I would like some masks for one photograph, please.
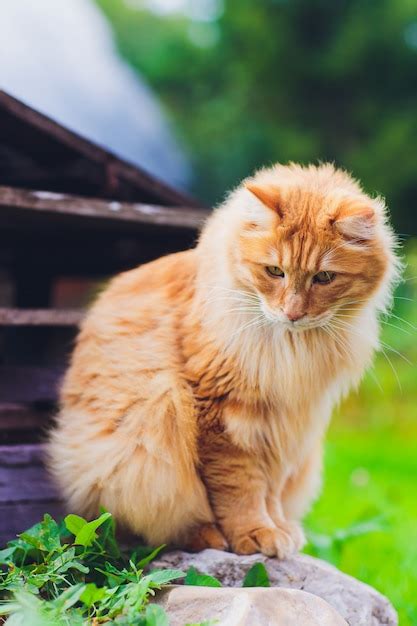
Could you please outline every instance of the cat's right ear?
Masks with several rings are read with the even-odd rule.
[[[376,227],[376,215],[374,207],[369,203],[364,202],[363,199],[349,198],[341,203],[331,221],[339,233],[348,240],[353,240],[357,243],[370,241],[374,236]]]
[[[259,185],[255,183],[249,182],[245,184],[246,189],[250,192],[267,207],[274,211],[276,213],[282,218],[283,217],[282,206],[282,200],[280,191],[278,188],[271,185]]]

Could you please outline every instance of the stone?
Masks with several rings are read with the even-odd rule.
[[[181,626],[213,620],[216,626],[347,626],[347,622],[326,602],[318,597],[306,592],[292,589],[274,588],[221,588],[184,586],[167,589],[158,596],[157,601],[168,613],[170,626]]]
[[[179,551],[169,552],[153,563],[156,568],[179,568],[185,570],[192,566],[198,570],[216,577],[227,587],[240,587],[247,571],[257,562],[264,563],[269,575],[271,586],[305,591],[324,600],[335,609],[350,626],[398,626],[397,614],[388,600],[371,587],[341,572],[333,566],[318,559],[302,554],[297,555],[287,560],[282,561],[259,554],[244,556],[210,549],[195,554]]]

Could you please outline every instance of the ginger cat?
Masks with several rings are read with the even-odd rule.
[[[359,381],[378,344],[378,314],[390,304],[392,287],[399,271],[394,235],[387,223],[383,200],[370,198],[348,174],[328,164],[305,167],[293,164],[265,169],[244,181],[208,219],[196,248],[164,257],[116,277],[85,318],[62,390],[60,412],[49,445],[50,465],[71,510],[92,517],[102,504],[122,526],[153,544],[176,543],[192,549],[211,547],[247,554],[257,552],[284,558],[302,547],[304,539],[300,521],[319,491],[323,439],[333,406]]]

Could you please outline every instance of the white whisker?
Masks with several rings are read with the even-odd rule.
[[[229,293],[236,294],[240,296],[249,298],[258,299],[258,297],[256,293],[243,290],[233,289],[221,286],[213,285],[215,286],[208,286],[210,291],[220,290],[225,291]]]
[[[232,334],[229,339],[233,339],[236,335],[241,333],[241,332],[250,328],[250,327],[259,325],[259,322],[261,322],[265,319],[263,315],[264,314],[262,314],[252,319],[245,323],[234,332]]]
[[[397,355],[410,365],[412,366],[413,364],[407,357],[385,342],[379,339],[379,344],[384,348],[391,351]],[[353,326],[350,324],[342,320],[338,320],[339,324],[343,328],[347,329],[351,332],[354,333],[361,338],[366,338],[366,336]]]
[[[400,392],[402,393],[402,386],[397,372],[391,360],[387,354],[386,353],[383,347],[381,345],[381,350],[388,362],[395,376]]]
[[[406,301],[415,302],[415,299],[407,297],[399,296],[393,296],[394,299],[402,300]]]
[[[352,355],[348,348],[349,347],[347,343],[341,335],[337,332],[335,328],[332,328],[331,324],[328,324],[321,327],[333,340],[342,350],[348,359],[349,361],[352,357]]]
[[[398,374],[391,360],[387,354],[385,350],[389,350],[396,354],[400,357],[404,359],[408,364],[412,365],[412,363],[401,353],[390,346],[384,342],[380,341],[379,344],[379,348],[389,364],[393,372],[397,382],[400,392],[402,392],[402,388]],[[346,322],[339,320],[339,324],[342,324],[342,328],[348,329],[350,332],[354,333],[361,338],[365,337],[365,335]]]
[[[393,328],[403,332],[404,333],[410,336],[415,336],[409,331],[399,326],[386,321],[386,320],[381,319],[380,322],[385,325]],[[339,319],[343,317],[348,319],[352,319],[352,315],[346,315],[339,313],[334,318]]]
[[[403,318],[391,312],[387,314],[388,316],[393,317],[396,319],[397,319],[410,327],[414,330],[417,331],[417,327],[415,326],[411,323]]]
[[[369,369],[369,372],[373,380],[381,392],[384,393],[384,391],[373,367]],[[350,358],[353,356],[351,352],[348,352],[347,348],[349,345],[346,338],[343,338],[343,343],[341,344],[345,346],[345,352],[349,357]],[[332,330],[334,334],[333,337],[342,340],[342,338],[335,327],[332,327]],[[328,325],[331,327],[331,323]],[[322,327],[323,329],[326,327]]]

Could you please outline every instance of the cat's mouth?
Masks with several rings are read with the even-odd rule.
[[[268,307],[262,306],[263,313],[269,322],[279,325],[284,328],[293,331],[303,331],[322,327],[328,324],[334,315],[334,312],[328,311],[316,316],[305,315],[297,319],[291,320],[281,311],[271,311]]]
[[[297,331],[304,331],[318,328],[323,327],[329,323],[333,316],[333,314],[327,312],[319,316],[314,317],[306,316],[297,320],[292,321],[292,320],[285,319],[280,323],[290,330]]]

